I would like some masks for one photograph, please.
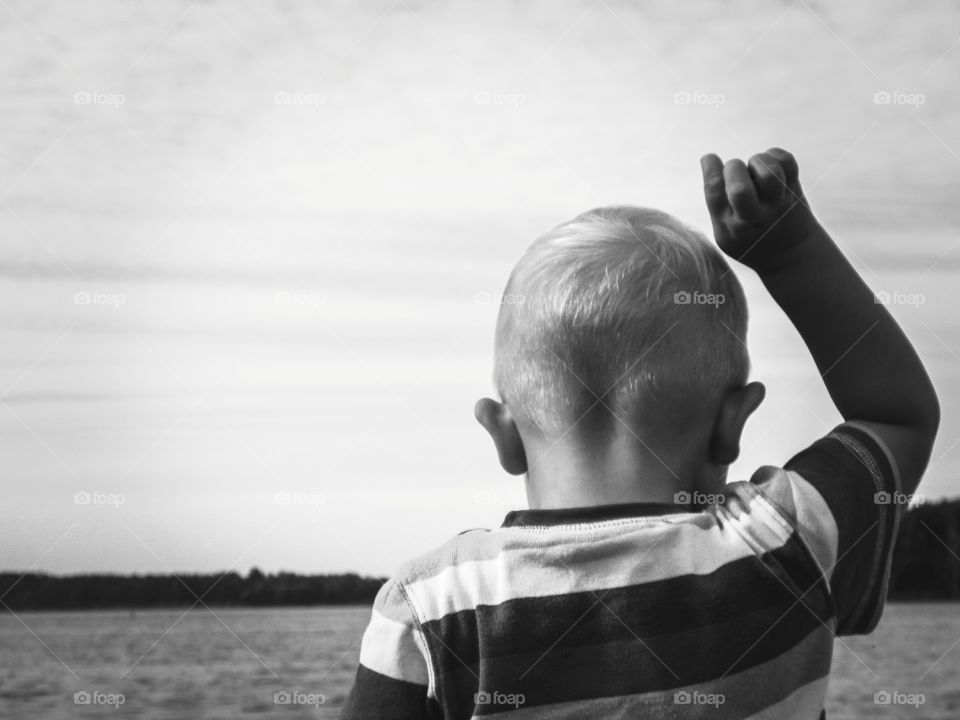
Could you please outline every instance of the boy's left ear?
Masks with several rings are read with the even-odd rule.
[[[504,470],[513,475],[520,475],[528,471],[525,451],[521,437],[515,421],[506,405],[490,398],[482,398],[475,403],[474,413],[477,420],[486,430],[493,440],[497,450],[500,463]]]
[[[740,441],[746,421],[762,402],[765,396],[765,386],[759,382],[752,382],[742,387],[731,390],[724,396],[715,420],[710,448],[712,461],[717,464],[728,465],[736,460],[740,452]]]

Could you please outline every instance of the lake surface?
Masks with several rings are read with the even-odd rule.
[[[336,608],[202,609],[125,612],[29,613],[0,615],[0,717],[11,720],[100,717],[163,720],[174,718],[335,718],[350,688],[358,659],[360,638],[370,611],[365,607]],[[870,636],[837,642],[828,711],[831,720],[870,718],[956,719],[960,714],[960,605],[890,605],[878,630]],[[874,694],[885,690],[903,701],[923,696],[922,703],[875,705]]]

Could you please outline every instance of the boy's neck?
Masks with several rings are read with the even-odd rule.
[[[709,469],[695,459],[695,454],[683,451],[670,453],[656,452],[636,440],[621,438],[607,438],[602,448],[575,440],[528,448],[528,470],[526,484],[528,502],[530,509],[552,509],[643,502],[673,504],[676,500],[676,494],[682,491],[706,490],[703,479]],[[722,479],[713,484],[723,485]]]

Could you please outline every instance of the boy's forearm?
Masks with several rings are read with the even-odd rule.
[[[939,405],[929,377],[911,344],[884,305],[877,303],[873,294],[823,228],[818,228],[806,241],[794,248],[776,267],[758,271],[763,283],[797,328],[810,351],[832,399],[843,417],[894,425],[936,429],[939,416]]]

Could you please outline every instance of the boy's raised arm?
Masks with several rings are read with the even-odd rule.
[[[899,467],[903,493],[913,493],[927,464],[939,423],[939,404],[933,386],[917,354],[895,320],[875,296],[814,217],[799,185],[797,163],[789,152],[776,148],[750,158],[749,164],[733,159],[724,164],[715,154],[701,159],[706,199],[718,245],[728,255],[754,269],[775,300],[797,328],[812,355],[834,403],[846,421],[857,420],[884,439]]]

